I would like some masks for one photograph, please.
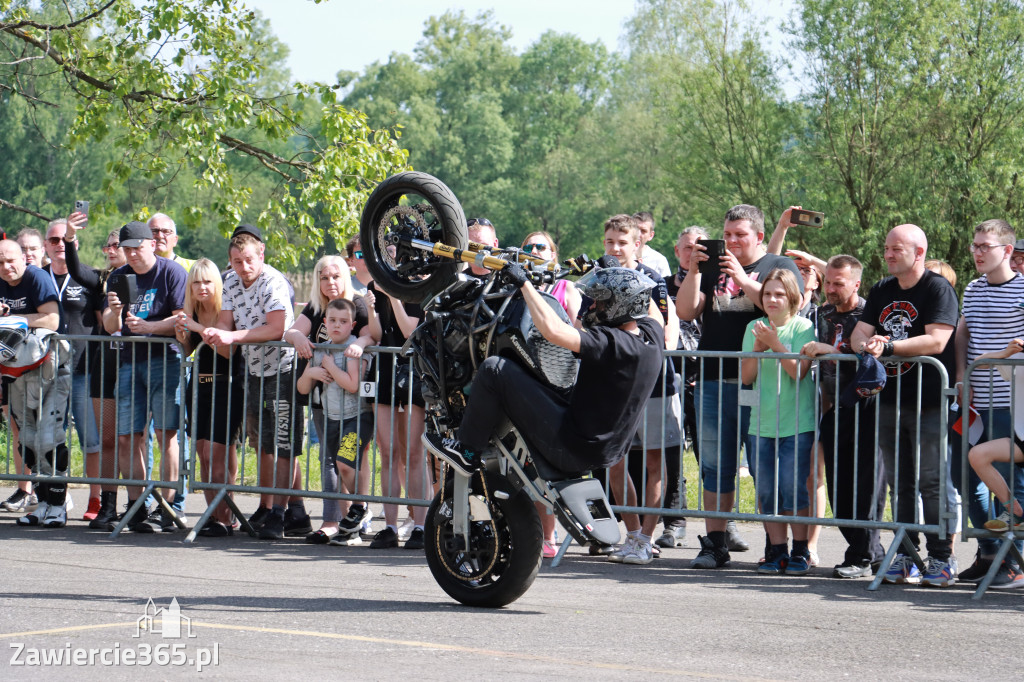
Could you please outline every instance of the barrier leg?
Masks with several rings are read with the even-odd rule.
[[[242,530],[246,532],[251,537],[256,537],[257,533],[256,532],[249,523],[248,519],[239,509],[232,496],[226,494],[223,500],[229,507],[232,511],[235,517],[239,522]]]
[[[227,492],[227,488],[222,488],[216,493],[215,497],[207,507],[196,523],[183,540],[184,545],[193,543],[199,530],[205,527],[206,524],[218,506],[225,496]]]
[[[993,559],[989,570],[972,596],[972,600],[980,600],[990,586],[1007,555],[1011,554],[1013,558],[1017,561],[1019,567],[1024,566],[1024,559],[1014,544],[1014,538],[1011,532],[1005,536],[1000,542],[999,548]]]
[[[557,568],[561,562],[570,545],[574,540],[571,534],[566,533],[566,539],[562,542],[556,555],[553,559],[551,564],[551,568]]]
[[[895,533],[893,541],[890,545],[885,555],[873,580],[867,589],[871,591],[877,590],[896,555],[898,550],[902,547],[909,548],[910,552],[908,552],[914,559],[917,564],[921,567],[921,561],[919,556],[910,542],[905,529],[901,527]]]
[[[138,509],[144,505],[149,496],[154,493],[156,488],[155,484],[148,484],[143,492],[129,509],[127,509],[123,516],[109,536],[110,539],[116,539],[119,534],[124,528],[134,517]]]
[[[159,505],[165,513],[169,514],[172,518],[174,523],[182,530],[187,530],[187,526],[181,519],[174,509],[158,491],[154,491],[153,495]]]

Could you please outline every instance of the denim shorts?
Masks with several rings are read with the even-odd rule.
[[[812,447],[815,441],[815,433],[811,431],[792,436],[774,437],[751,437],[751,451],[749,457],[761,513],[769,514],[795,511],[808,508],[810,503],[807,481],[810,475]]]
[[[116,391],[118,416],[118,436],[145,432],[151,413],[155,430],[178,430],[180,418],[177,392],[180,379],[180,359],[177,355],[169,353],[167,355],[120,366]]]

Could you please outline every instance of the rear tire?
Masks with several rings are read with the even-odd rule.
[[[532,502],[525,493],[520,492],[504,501],[491,495],[487,501],[492,520],[471,522],[469,552],[456,548],[451,517],[451,502],[452,486],[449,482],[444,488],[444,504],[440,492],[434,499],[428,511],[425,529],[427,563],[438,585],[452,598],[469,607],[499,608],[515,601],[532,585],[541,565],[543,536],[539,517]],[[483,496],[478,472],[470,495]],[[493,491],[494,487],[488,481],[487,491]]]
[[[468,237],[464,212],[454,194],[443,182],[425,173],[410,171],[391,176],[379,184],[369,197],[362,213],[360,228],[360,242],[367,268],[378,288],[403,301],[420,303],[449,286],[463,266],[461,262],[404,247],[389,252],[389,237],[393,235],[409,236],[426,241],[439,241],[459,249],[468,248]]]

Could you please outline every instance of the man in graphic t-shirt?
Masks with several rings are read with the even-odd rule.
[[[734,206],[726,213],[724,225],[725,251],[717,263],[711,263],[705,246],[694,244],[689,267],[677,294],[676,307],[680,319],[691,321],[701,316],[703,324],[698,350],[723,351],[741,351],[746,325],[764,314],[757,305],[762,281],[772,269],[783,268],[792,271],[802,291],[803,281],[799,270],[791,259],[766,253],[764,246],[764,216],[759,208],[746,204]],[[696,400],[698,411],[701,464],[705,510],[728,512],[734,507],[738,452],[748,433],[750,408],[738,406],[740,384],[738,363],[735,359],[720,362],[713,358],[704,360],[699,372]],[[707,537],[700,537],[701,551],[691,563],[692,568],[715,568],[729,565],[729,548],[747,549],[745,543],[738,545],[729,540],[726,518],[707,518]],[[699,270],[702,262],[712,268],[706,276]]]
[[[123,477],[143,478],[146,471],[146,431],[151,413],[156,436],[162,454],[160,478],[174,482],[178,477],[179,448],[177,436],[179,421],[179,403],[177,392],[180,376],[180,354],[174,344],[126,341],[122,344],[116,393],[119,466]],[[108,279],[107,305],[102,316],[104,327],[108,333],[120,332],[123,339],[173,337],[175,318],[183,307],[187,273],[183,267],[156,254],[152,232],[145,223],[133,221],[121,228],[119,242],[125,253],[127,264],[113,271]],[[157,532],[174,523],[158,506],[149,514],[142,506],[130,524],[131,531],[144,533]],[[126,277],[135,279],[136,289],[133,300],[120,301],[118,282],[124,282]],[[130,504],[135,502],[142,489],[131,487],[128,491]],[[176,493],[173,489],[166,489],[167,501],[173,503]]]
[[[927,363],[921,367],[920,384],[917,364],[899,361],[901,357],[928,356],[939,358],[951,340],[958,316],[957,296],[949,282],[924,267],[927,249],[927,236],[918,226],[907,224],[892,228],[885,241],[885,259],[890,276],[875,284],[869,292],[863,313],[853,332],[851,343],[854,350],[866,352],[881,359],[886,365],[887,383],[879,397],[878,436],[897,523],[917,523],[917,500],[920,493],[925,524],[945,523],[946,492],[941,485],[940,412],[947,407],[940,373]],[[957,571],[950,538],[925,533],[928,557],[923,577],[911,557],[899,553],[884,577],[886,582],[947,586],[955,583]],[[910,533],[911,542],[918,545],[918,533]],[[916,452],[919,456],[919,466],[915,467]]]

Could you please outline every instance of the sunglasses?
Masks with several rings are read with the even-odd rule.
[[[523,250],[527,253],[540,252],[546,251],[550,249],[549,245],[545,243],[534,243],[523,246]]]
[[[48,237],[50,238],[46,238],[46,240],[50,245],[55,246],[60,244],[63,239],[60,237]]]
[[[357,259],[363,259],[363,252],[360,250],[358,250],[354,252],[354,257]]]
[[[490,221],[485,218],[471,218],[467,220],[467,227],[472,227],[476,225],[486,226],[493,227],[493,225]]]
[[[105,245],[100,248],[106,250],[121,248],[120,247],[120,243],[118,242],[113,242],[111,243],[105,244]]]

